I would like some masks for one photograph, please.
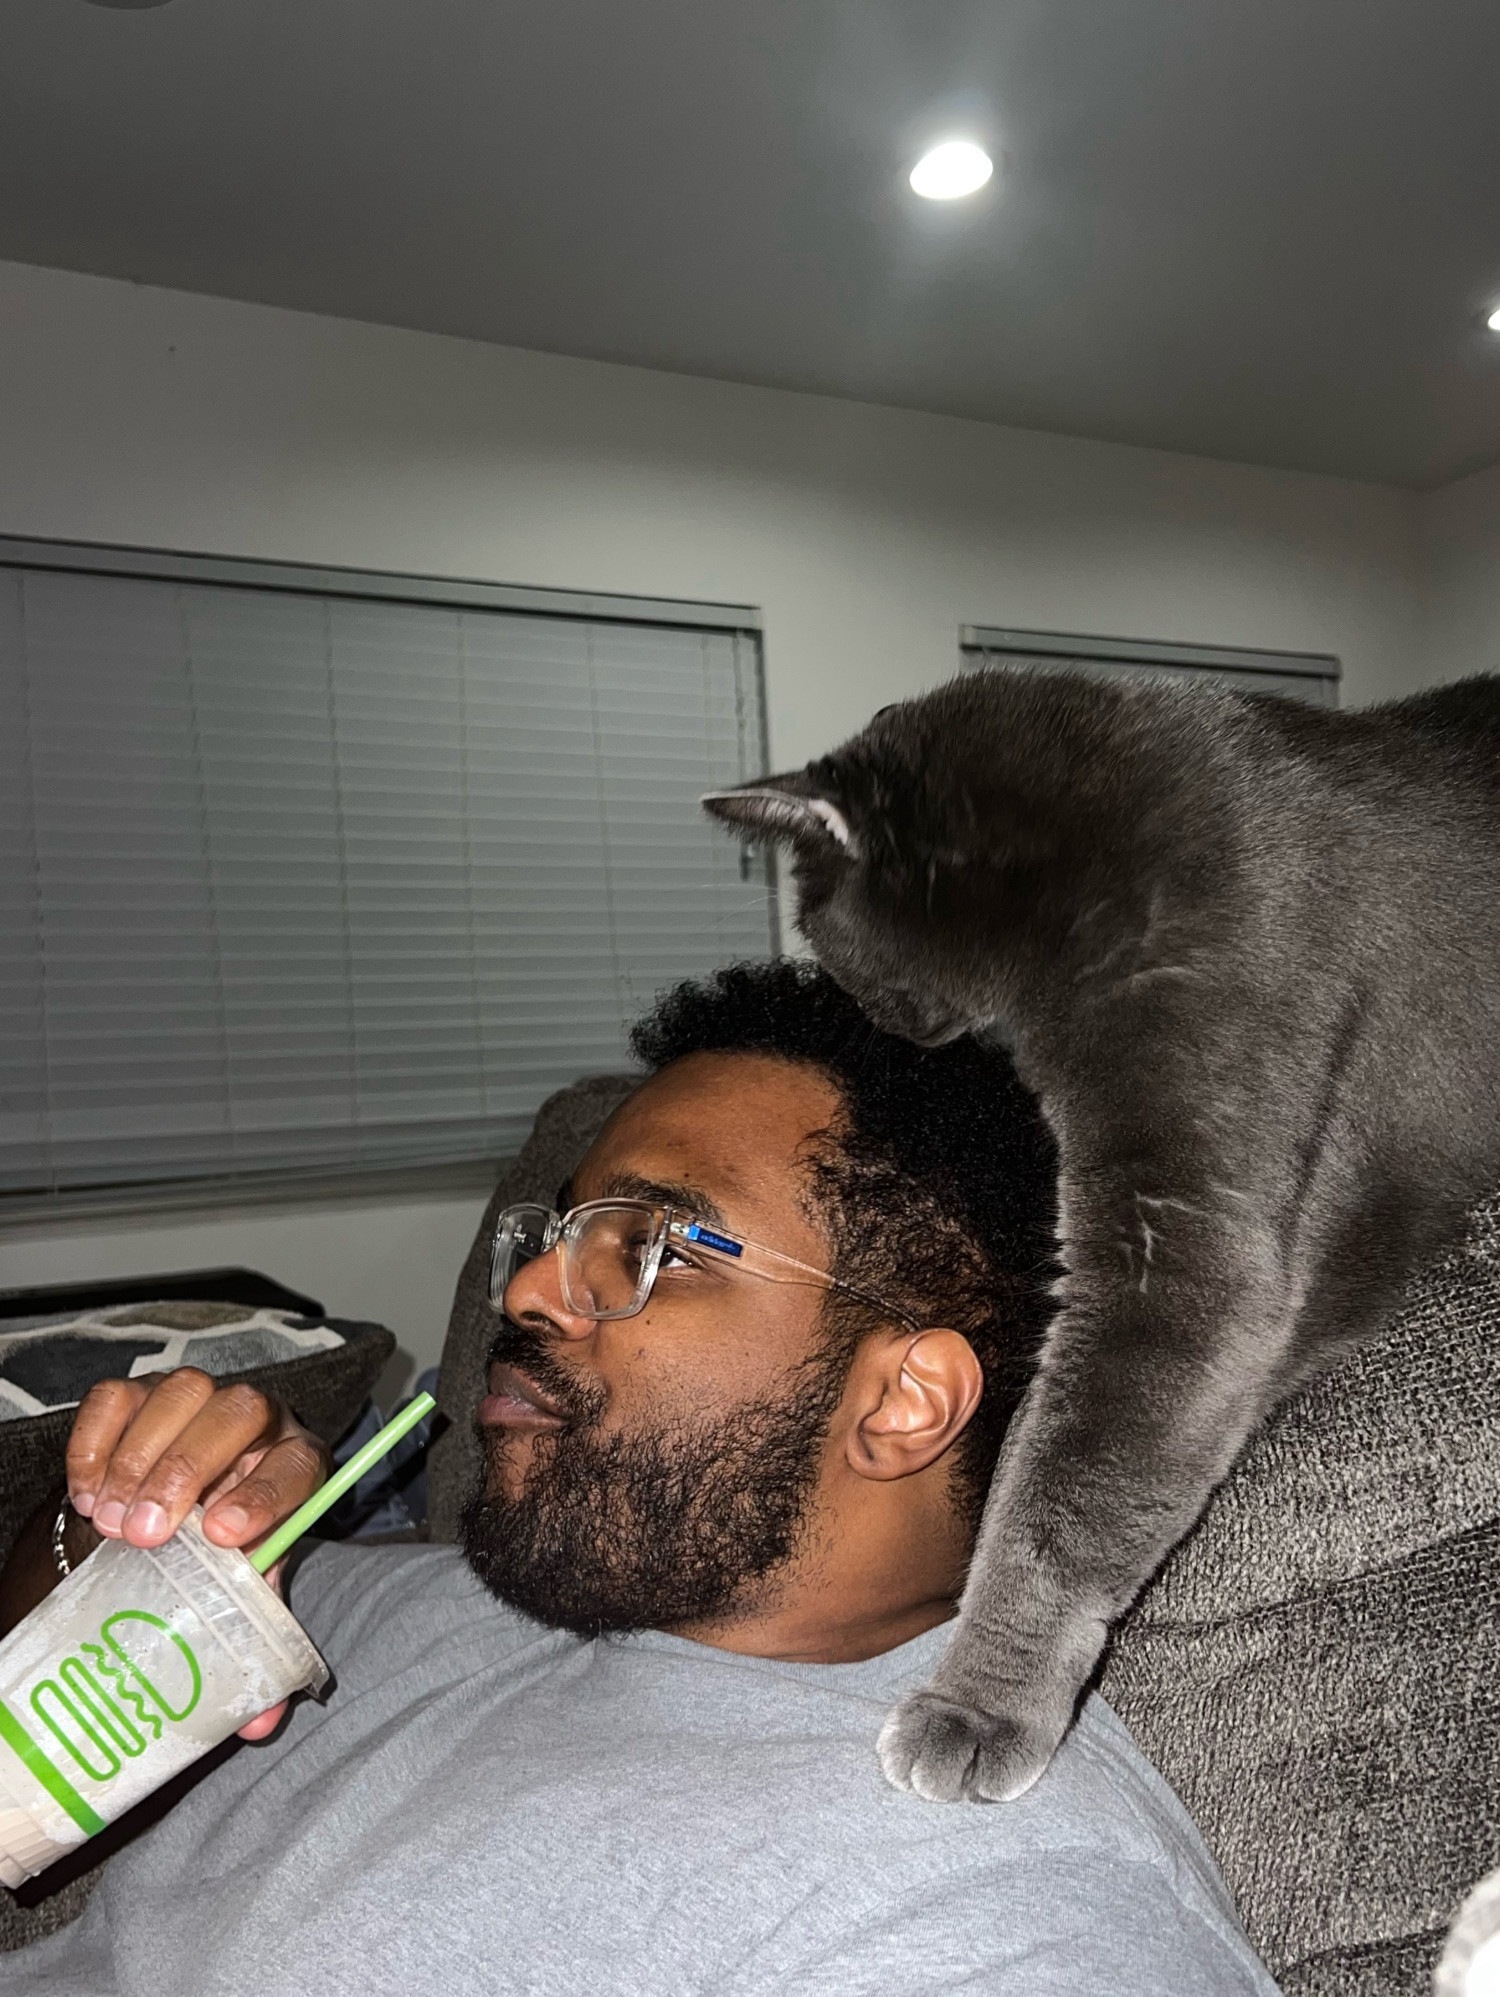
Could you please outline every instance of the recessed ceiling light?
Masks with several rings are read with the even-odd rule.
[[[1489,314],[1486,323],[1488,328],[1493,331],[1500,332],[1500,307],[1498,307]]]
[[[926,200],[949,200],[960,198],[976,192],[990,180],[994,169],[991,158],[981,147],[967,140],[953,140],[941,144],[927,152],[910,172],[910,184],[914,192]]]

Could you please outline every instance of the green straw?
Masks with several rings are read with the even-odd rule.
[[[264,1574],[326,1511],[428,1413],[436,1406],[432,1395],[423,1391],[388,1423],[248,1557],[257,1572]]]

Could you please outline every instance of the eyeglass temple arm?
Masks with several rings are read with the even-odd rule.
[[[838,1289],[894,1317],[914,1331],[920,1328],[913,1317],[889,1301],[805,1262],[747,1239],[738,1239],[723,1234],[689,1217],[673,1215],[672,1224],[681,1226],[684,1238],[690,1242],[703,1245],[737,1258],[743,1258],[745,1250],[752,1250],[756,1258],[764,1258],[800,1272],[821,1287]]]

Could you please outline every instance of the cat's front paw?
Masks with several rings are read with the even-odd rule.
[[[1065,1729],[1038,1720],[990,1712],[946,1698],[934,1691],[922,1691],[909,1697],[893,1710],[882,1729],[878,1746],[884,1772],[893,1785],[911,1790],[929,1801],[1014,1801],[1031,1787],[1049,1764]]]

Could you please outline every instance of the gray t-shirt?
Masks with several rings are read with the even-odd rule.
[[[960,1991],[1022,1997],[1230,1997],[1275,1991],[1240,1930],[1224,1887],[1190,1820],[1105,1704],[1093,1697],[1047,1775],[1015,1805],[939,1807],[888,1787],[875,1758],[874,1739],[891,1700],[926,1678],[948,1635],[941,1628],[870,1662],[838,1666],[774,1663],[659,1634],[588,1642],[546,1630],[495,1604],[451,1549],[327,1547],[297,1575],[292,1602],[337,1675],[325,1705],[303,1702],[274,1742],[240,1747],[151,1832],[116,1857],[80,1921],[0,1964],[0,1992],[39,1997],[412,1997],[417,1993],[656,1997],[928,1997]]]

